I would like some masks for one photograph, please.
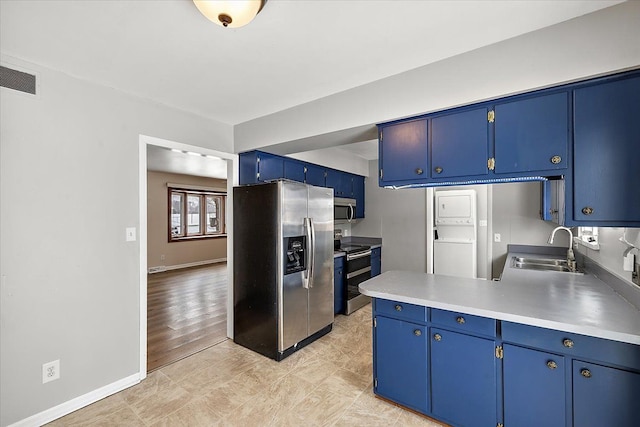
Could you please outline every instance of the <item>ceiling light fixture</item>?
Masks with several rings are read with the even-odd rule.
[[[234,28],[242,27],[252,21],[265,5],[268,0],[221,0],[217,1],[211,0],[192,0],[200,12],[211,21],[217,24],[225,27]]]

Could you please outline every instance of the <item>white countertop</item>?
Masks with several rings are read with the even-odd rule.
[[[597,337],[640,345],[640,311],[603,282],[587,272],[583,275],[546,271],[521,270],[510,267],[512,256],[532,256],[528,254],[509,253],[501,281],[491,281],[405,271],[389,271],[360,284],[360,292],[371,297],[392,300],[508,321]]]

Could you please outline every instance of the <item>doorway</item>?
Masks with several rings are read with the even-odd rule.
[[[179,270],[167,260],[167,268],[154,269],[161,275],[149,275],[149,249],[150,225],[148,219],[148,150],[173,152],[195,158],[203,158],[216,159],[226,171],[227,208],[224,212],[228,231],[233,229],[232,187],[237,184],[238,159],[237,155],[142,135],[139,140],[139,193],[140,231],[139,235],[140,259],[140,379],[144,379],[148,371],[155,369],[170,362],[172,357],[176,360],[203,349],[215,342],[232,336],[232,291],[232,258],[233,248],[231,235],[227,232],[226,245],[226,259],[217,259],[191,263],[177,262]],[[184,308],[165,306],[165,314],[173,312],[164,321],[165,332],[174,332],[172,341],[165,346],[173,356],[169,354],[155,360],[148,359],[148,349],[153,351],[158,339],[162,339],[162,335],[157,333],[154,316],[160,313],[158,303],[164,301],[173,305],[180,301],[185,304]],[[198,338],[198,315],[204,320],[217,325],[208,332],[215,330],[214,336],[203,339]],[[184,353],[174,351],[171,347],[179,347],[180,343],[185,344]],[[189,314],[189,304],[195,308],[199,303],[198,298],[203,305]],[[219,316],[222,312],[227,320],[220,322]],[[162,239],[168,239],[169,234],[168,227]],[[182,173],[189,176],[188,167]],[[182,282],[183,286],[175,286],[175,282]],[[154,290],[150,289],[148,284],[154,284]],[[169,172],[175,173],[181,172],[174,169]],[[163,215],[169,212],[168,205]],[[188,298],[194,299],[189,303]]]

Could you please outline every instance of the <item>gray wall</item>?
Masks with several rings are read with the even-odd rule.
[[[125,242],[125,227],[139,227],[139,135],[144,134],[228,152],[232,152],[232,127],[126,95],[118,91],[82,81],[58,72],[3,56],[3,64],[10,62],[38,73],[40,88],[38,98],[3,88],[0,96],[1,184],[0,266],[2,270],[0,344],[0,425],[5,426],[137,373],[140,366],[140,242]],[[42,363],[60,359],[61,379],[42,385]]]
[[[426,272],[426,189],[411,189],[395,190],[378,187],[377,176],[378,163],[375,159],[369,163],[369,177],[365,182],[365,219],[351,226],[351,232],[353,236],[374,237],[379,237],[383,238],[382,251],[382,271],[396,270],[400,269],[413,271]]]
[[[550,234],[557,224],[540,220],[540,182],[529,182],[527,183],[512,183],[494,184],[492,191],[493,197],[492,206],[492,234],[501,234],[501,242],[493,242],[492,256],[493,270],[493,277],[500,277],[506,258],[508,244],[546,245]],[[560,232],[554,240],[554,246],[568,247],[568,233]]]

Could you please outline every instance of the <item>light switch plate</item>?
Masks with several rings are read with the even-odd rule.
[[[126,228],[126,241],[136,241],[136,228],[134,227],[130,227]]]

